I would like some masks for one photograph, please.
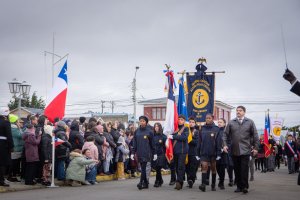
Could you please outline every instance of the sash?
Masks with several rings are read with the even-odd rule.
[[[286,143],[288,147],[293,154],[295,154],[295,152],[292,148],[288,141]]]

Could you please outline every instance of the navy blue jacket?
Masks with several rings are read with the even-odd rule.
[[[221,140],[222,142],[222,138],[221,136],[219,127],[218,127],[214,124],[210,125],[206,125],[202,126],[200,136],[201,136],[200,141],[201,141],[200,150],[200,156],[202,157],[209,158],[214,157],[221,156],[221,147],[222,146],[218,145]]]
[[[181,135],[178,134],[182,127],[183,129],[183,124],[182,126],[179,126],[179,131],[173,134],[173,153],[176,154],[187,154],[189,148],[187,138],[188,138],[189,130],[187,127],[184,127],[184,129]]]
[[[199,131],[193,128],[190,128],[190,129],[192,133],[193,134],[192,139],[190,142],[189,144],[188,142],[189,147],[188,154],[190,156],[196,156],[198,155],[197,151],[198,152],[199,134]]]
[[[154,146],[157,156],[165,155],[166,150],[165,143],[167,139],[167,138],[163,133],[159,134],[161,133],[156,133],[154,134],[154,138],[153,140]]]
[[[155,153],[155,151],[153,143],[153,139],[154,135],[150,127],[139,127],[135,132],[135,134],[133,140],[133,144],[132,153],[135,154],[136,152],[139,163],[140,162],[150,162],[152,159],[152,155],[156,154]]]

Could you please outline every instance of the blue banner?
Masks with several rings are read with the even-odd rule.
[[[197,74],[192,75],[188,73],[187,76],[188,96],[187,100],[188,99],[187,103],[188,115],[191,116],[195,117],[196,121],[199,122],[205,122],[205,118],[207,113],[215,114],[214,113],[214,103],[215,81],[215,76],[214,74],[210,75],[202,74],[201,75]]]

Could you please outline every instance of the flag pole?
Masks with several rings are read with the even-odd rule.
[[[55,185],[54,177],[55,171],[55,136],[53,133],[52,138],[52,165],[51,169],[52,167],[52,172],[51,185],[47,187],[51,188],[54,188],[59,187]]]

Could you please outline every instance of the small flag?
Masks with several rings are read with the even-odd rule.
[[[66,141],[59,139],[61,138],[55,138],[55,147],[56,147],[64,143]]]

